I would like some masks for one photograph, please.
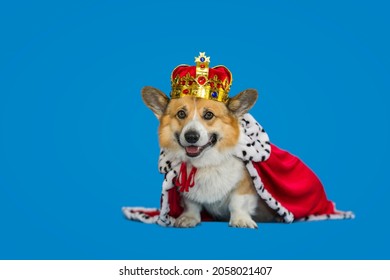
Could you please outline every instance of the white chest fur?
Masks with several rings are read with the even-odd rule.
[[[217,166],[205,167],[199,168],[196,173],[194,186],[186,193],[181,193],[185,198],[200,204],[212,214],[216,216],[224,216],[228,212],[228,208],[231,192],[236,186],[243,176],[244,168],[242,160],[241,160],[233,156]]]

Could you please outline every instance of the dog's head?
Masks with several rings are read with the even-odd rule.
[[[178,158],[183,161],[187,161],[198,167],[218,164],[231,154],[239,139],[240,131],[239,118],[245,114],[253,106],[257,99],[257,91],[253,89],[249,89],[242,92],[229,100],[226,104],[222,102],[195,97],[187,96],[170,100],[164,93],[157,89],[152,87],[144,87],[142,90],[142,97],[145,103],[153,112],[160,121],[159,130],[159,139],[160,147],[170,152],[175,153]]]

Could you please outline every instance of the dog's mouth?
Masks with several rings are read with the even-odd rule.
[[[196,157],[200,155],[204,150],[215,145],[217,142],[217,134],[213,133],[210,137],[208,142],[205,145],[201,146],[192,145],[188,146],[183,146],[180,142],[178,135],[177,136],[178,143],[185,149],[186,153],[187,156],[192,157]]]

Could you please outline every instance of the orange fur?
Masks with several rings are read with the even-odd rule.
[[[163,148],[167,148],[171,149],[180,148],[174,138],[174,133],[180,133],[184,126],[197,114],[200,121],[208,130],[218,133],[221,137],[216,146],[220,151],[230,148],[233,148],[237,143],[239,136],[239,124],[237,119],[228,109],[225,104],[215,101],[191,97],[183,97],[179,99],[172,99],[169,103],[167,108],[160,120],[159,135],[160,146]],[[210,120],[205,120],[201,117],[205,111],[210,111],[216,116]],[[179,110],[183,110],[187,112],[187,118],[183,120],[178,119],[176,115]]]
[[[256,191],[249,173],[246,169],[245,171],[242,179],[239,183],[235,191],[238,192],[236,193],[242,195],[247,194],[256,194]]]

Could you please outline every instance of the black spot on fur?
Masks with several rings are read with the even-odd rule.
[[[243,118],[242,120],[244,121],[246,125],[250,124],[250,122]]]
[[[247,147],[251,147],[251,144],[249,143],[246,144]]]
[[[265,161],[266,157],[264,156],[262,156],[261,161]]]
[[[270,150],[268,149],[263,149],[268,153],[270,153]]]
[[[268,141],[266,141],[265,144],[270,145],[270,142]]]
[[[243,161],[245,165],[246,165],[251,161],[245,160]]]
[[[263,132],[264,134],[265,131],[263,127],[261,130],[261,132]]]
[[[242,153],[244,157],[247,155],[247,152],[244,150],[243,149]]]
[[[253,160],[253,156],[250,156],[249,159],[251,162]]]
[[[162,151],[161,150],[160,155],[163,155],[164,153],[164,151]]]

